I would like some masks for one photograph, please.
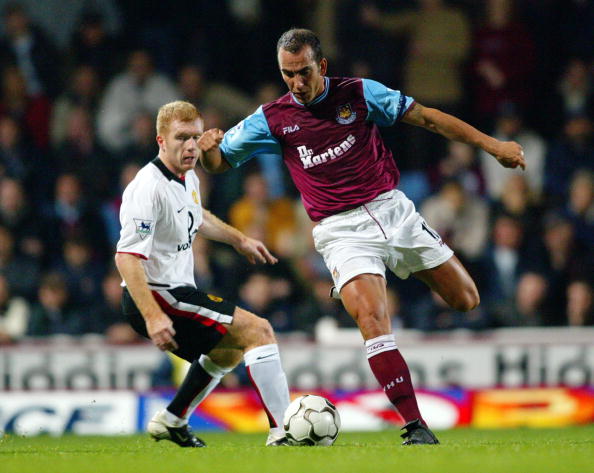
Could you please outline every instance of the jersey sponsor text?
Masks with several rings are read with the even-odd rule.
[[[303,164],[303,168],[307,169],[337,158],[341,156],[352,148],[356,141],[356,138],[350,133],[345,140],[335,147],[330,147],[324,152],[317,155],[313,155],[313,150],[304,146],[298,146],[297,149],[299,153],[299,156]]]

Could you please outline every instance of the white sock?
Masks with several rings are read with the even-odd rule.
[[[372,339],[365,341],[366,350],[368,359],[383,352],[391,350],[395,350],[398,348],[396,344],[395,335],[393,334],[385,334]]]
[[[202,367],[212,378],[206,387],[199,392],[190,405],[184,417],[187,421],[195,409],[214,389],[219,383],[222,378],[231,371],[234,369],[232,368],[223,368],[214,363],[208,356],[203,354],[199,359],[199,363]]]
[[[187,419],[181,418],[172,413],[165,408],[161,413],[161,415],[164,419],[166,425],[170,427],[180,427],[187,424]]]
[[[254,348],[244,354],[244,360],[250,379],[260,398],[269,420],[272,435],[280,437],[284,435],[282,423],[284,413],[290,401],[287,380],[281,365],[280,356],[277,344],[270,344]]]

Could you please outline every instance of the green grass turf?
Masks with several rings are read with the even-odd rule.
[[[0,442],[0,472],[5,473],[119,473],[188,472],[233,473],[339,473],[343,472],[462,473],[491,473],[563,472],[582,473],[594,472],[594,425],[559,429],[546,429],[486,430],[460,429],[437,433],[442,443],[438,446],[401,447],[395,430],[372,433],[341,433],[334,447],[295,447],[267,448],[263,446],[265,434],[208,433],[200,436],[210,445],[205,449],[182,449],[169,442],[155,443],[145,436],[107,437],[81,437],[77,436],[24,438],[16,436],[4,436]]]

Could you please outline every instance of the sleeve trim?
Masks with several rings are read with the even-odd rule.
[[[409,106],[404,111],[396,121],[397,122],[401,121],[404,117],[413,107],[417,102],[414,99]]]
[[[138,257],[144,260],[149,260],[147,259],[149,258],[144,255],[139,253],[123,251],[117,251],[118,254],[130,254]]]

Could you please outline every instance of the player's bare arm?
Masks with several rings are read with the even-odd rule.
[[[221,129],[211,129],[204,132],[197,142],[199,148],[201,152],[199,156],[201,164],[206,171],[210,173],[222,173],[230,168],[229,164],[223,158],[219,146],[223,139],[224,133]]]
[[[250,263],[254,264],[259,263],[267,263],[274,264],[278,261],[269,251],[261,241],[248,237],[237,229],[227,224],[205,209],[203,209],[203,222],[198,231],[198,234],[206,238],[228,244],[234,247],[235,250],[246,257]]]
[[[438,133],[451,140],[458,141],[479,147],[495,157],[501,165],[507,168],[515,168],[520,167],[525,170],[526,164],[522,147],[517,143],[512,141],[506,142],[500,141],[485,134],[460,119],[436,109],[425,107],[416,102],[402,119],[406,123],[425,128],[430,131]]]
[[[175,332],[172,321],[161,309],[157,303],[148,286],[145,273],[140,260],[138,256],[126,253],[117,253],[115,259],[116,265],[123,279],[126,283],[127,288],[137,307],[145,320],[148,334],[155,345],[162,351],[171,351],[175,350],[179,347],[174,339]]]

